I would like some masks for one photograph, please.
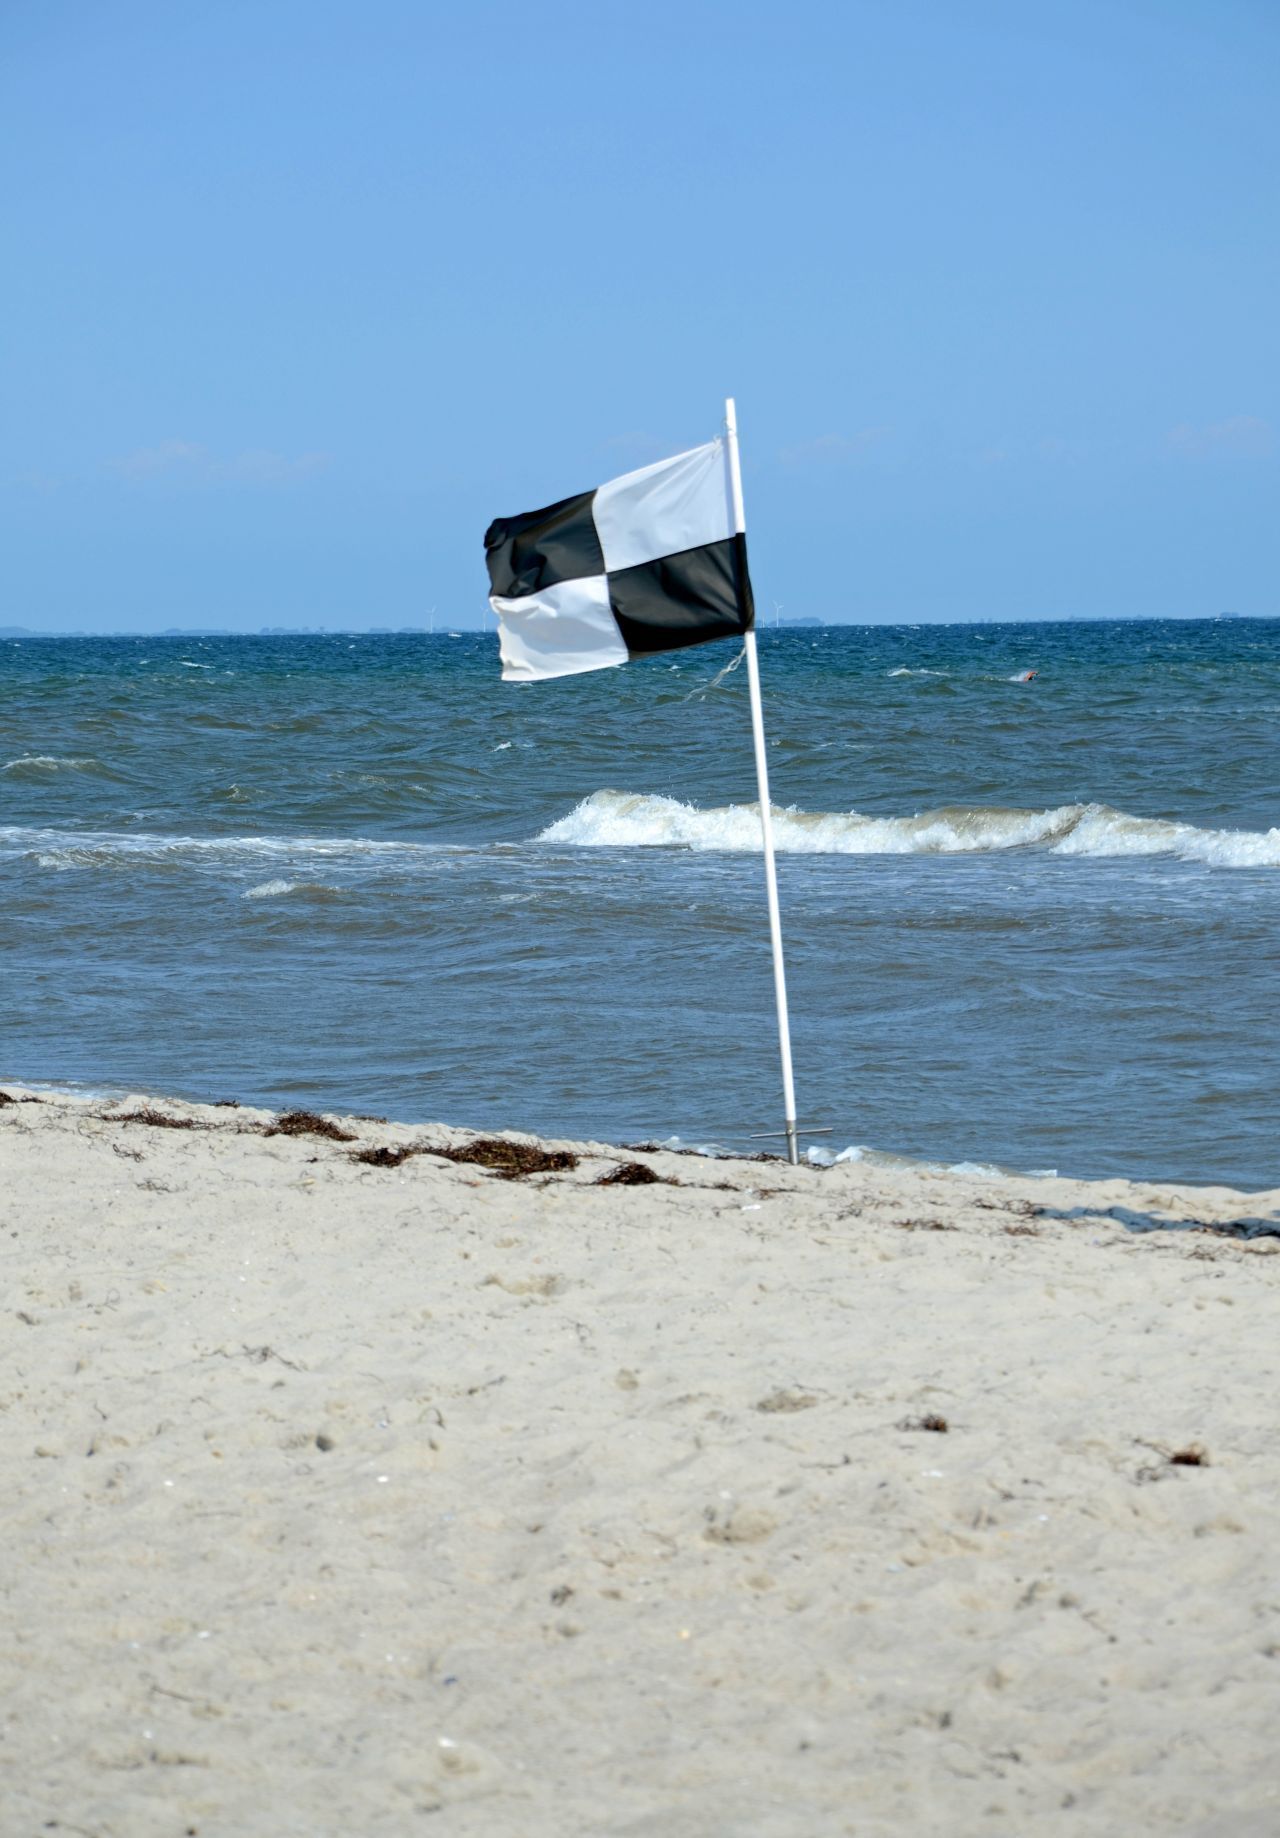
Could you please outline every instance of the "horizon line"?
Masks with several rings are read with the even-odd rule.
[[[402,637],[498,636],[491,626],[459,624],[441,629],[424,626],[267,626],[241,629],[195,625],[189,627],[143,628],[59,628],[44,631],[19,625],[0,626],[0,640],[75,638],[134,638],[154,640],[195,638]],[[1247,621],[1272,621],[1280,618],[1280,613],[1243,613],[1224,611],[1216,613],[1075,614],[1048,616],[1001,616],[992,618],[923,616],[869,620],[825,618],[817,615],[784,617],[779,623],[757,620],[755,629],[761,634],[780,630],[847,629],[910,629],[924,625],[955,626],[1080,625],[1085,624]]]

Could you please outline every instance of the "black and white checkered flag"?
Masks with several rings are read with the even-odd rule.
[[[493,609],[498,616],[504,680],[536,681],[621,664],[635,657],[746,633],[753,626],[753,605],[743,536],[736,528],[729,444],[724,437],[535,512],[493,521],[485,537]]]
[[[725,403],[725,436],[543,509],[492,523],[485,536],[492,605],[499,622],[504,680],[535,681],[622,664],[635,657],[741,635],[747,668],[776,1002],[788,1159],[798,1160],[796,1111],[753,603],[746,558],[735,405],[731,397]]]

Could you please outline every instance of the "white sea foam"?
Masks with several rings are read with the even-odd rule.
[[[868,1152],[865,1147],[851,1145],[837,1152],[819,1145],[810,1145],[805,1152],[807,1161],[814,1166],[830,1167],[840,1163],[859,1162],[866,1158]]]
[[[805,1148],[803,1158],[810,1167],[828,1169],[841,1164],[865,1163],[872,1167],[910,1170],[914,1172],[943,1173],[984,1180],[1005,1180],[1015,1178],[1057,1178],[1057,1169],[1013,1170],[996,1165],[967,1162],[949,1164],[890,1151],[879,1151],[865,1145],[850,1145],[839,1151],[817,1144]],[[701,1155],[711,1158],[732,1157],[741,1152],[716,1141],[691,1142],[673,1134],[651,1146]]]
[[[99,768],[100,762],[91,757],[71,757],[34,755],[23,755],[7,761],[0,769],[4,772],[53,772],[63,770],[85,771]]]
[[[266,900],[298,895],[321,900],[331,899],[339,895],[340,890],[326,883],[313,881],[293,881],[281,878],[274,878],[246,890],[240,897],[246,900]]]
[[[263,836],[200,837],[129,832],[75,831],[0,825],[0,852],[33,854],[40,866],[55,869],[103,866],[126,860],[180,860],[185,858],[234,864],[253,861],[291,863],[299,859],[390,858],[434,855],[451,849],[453,845],[354,838]]]
[[[288,895],[298,889],[301,884],[277,878],[253,887],[245,891],[241,897],[247,900],[270,899]]]
[[[911,677],[947,677],[951,675],[949,671],[924,668],[898,667],[886,672],[888,678]]]
[[[993,808],[946,807],[903,817],[873,817],[858,813],[809,813],[793,809],[773,811],[775,845],[780,852],[846,854],[929,854],[980,853],[1035,847],[1063,855],[1106,857],[1168,855],[1221,867],[1280,867],[1280,827],[1264,832],[1199,829],[1189,824],[1132,816],[1098,804],[1071,804],[1040,811]],[[760,844],[758,806],[752,804],[703,809],[666,797],[604,790],[595,793],[541,833],[536,841],[577,846],[667,846],[709,851],[758,851]]]

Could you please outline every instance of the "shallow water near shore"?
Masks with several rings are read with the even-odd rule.
[[[734,651],[728,643],[544,686],[502,685],[492,636],[0,640],[0,919],[5,936],[2,1077],[348,1109],[611,1139],[670,1137],[738,1146],[778,1124],[776,1053],[744,672],[706,688]],[[834,1150],[850,1143],[929,1160],[1263,1186],[1277,1181],[1280,811],[1273,760],[1280,699],[1280,620],[764,630],[761,644],[800,1106]]]

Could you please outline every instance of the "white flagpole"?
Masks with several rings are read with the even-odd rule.
[[[789,1163],[798,1164],[796,1113],[785,978],[759,672],[755,633],[753,628],[744,635],[746,651],[771,942],[785,1112],[785,1128]],[[734,398],[727,398],[724,407],[735,530],[745,535],[745,525]]]

